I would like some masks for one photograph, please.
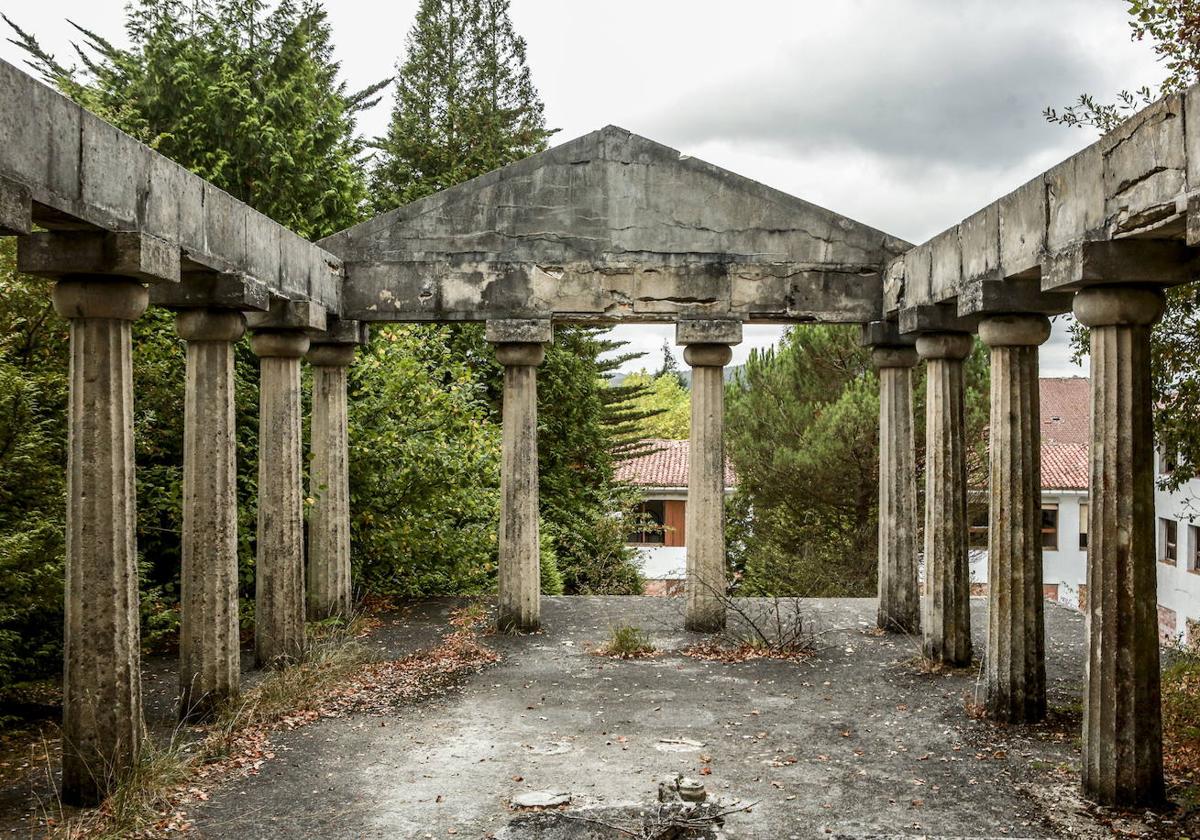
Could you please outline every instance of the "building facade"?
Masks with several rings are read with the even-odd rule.
[[[1043,578],[1045,597],[1078,610],[1087,606],[1088,513],[1090,409],[1089,382],[1085,377],[1045,378],[1040,380]],[[1193,479],[1174,492],[1155,488],[1159,631],[1164,642],[1200,643],[1200,479]],[[987,538],[988,515],[986,490],[971,491],[969,539],[972,589],[975,594],[986,594],[988,575]],[[1156,477],[1163,477],[1173,468],[1170,459],[1160,452],[1156,457]]]
[[[687,562],[686,539],[686,517],[688,490],[689,440],[652,439],[644,441],[645,454],[621,462],[617,469],[617,478],[642,490],[642,500],[635,510],[640,526],[629,534],[627,543],[635,548],[639,571],[645,582],[645,594],[652,595],[682,594]],[[733,492],[735,480],[733,471],[727,461],[725,472],[725,491],[727,495]]]

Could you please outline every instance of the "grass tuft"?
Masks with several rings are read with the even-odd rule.
[[[625,625],[614,627],[607,642],[596,650],[597,654],[623,659],[645,658],[655,654],[656,649],[647,633],[638,627]]]

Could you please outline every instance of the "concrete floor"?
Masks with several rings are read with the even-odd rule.
[[[1036,837],[1093,835],[1082,816],[1068,832],[1057,809],[1075,810],[1057,791],[1074,791],[1078,758],[1079,692],[1083,674],[1083,619],[1078,613],[1047,604],[1047,661],[1051,722],[1038,728],[1006,728],[972,718],[965,709],[980,688],[978,671],[930,676],[917,670],[918,639],[873,635],[874,600],[805,601],[821,639],[819,655],[798,663],[764,660],[733,664],[700,661],[671,652],[695,640],[684,633],[676,598],[545,598],[543,633],[527,637],[492,637],[503,662],[469,678],[461,690],[379,717],[332,719],[272,738],[278,758],[264,765],[259,776],[226,786],[192,815],[202,836],[250,838],[302,837],[477,838],[620,837],[596,822],[527,819],[510,810],[510,799],[519,792],[556,788],[572,795],[572,815],[629,825],[630,808],[654,804],[659,782],[680,773],[698,777],[722,804],[758,803],[749,811],[730,814],[720,836],[746,838],[907,836],[914,835]],[[617,625],[640,625],[665,652],[650,660],[619,661],[588,654]],[[398,653],[409,633],[426,640],[449,606],[442,602],[423,606],[377,630],[379,645]],[[973,598],[977,655],[983,649],[985,601]]]

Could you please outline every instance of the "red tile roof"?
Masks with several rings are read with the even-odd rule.
[[[1040,380],[1041,447],[1042,477],[1041,485],[1044,489],[1087,490],[1089,478],[1088,442],[1090,438],[1090,391],[1088,378],[1073,377],[1069,378],[1044,378]],[[688,480],[688,440],[644,440],[651,451],[638,457],[617,463],[617,480],[645,487],[668,488],[686,488]],[[731,465],[726,461],[726,487],[736,486],[736,478]]]
[[[618,463],[616,470],[618,480],[639,486],[659,488],[687,488],[688,482],[689,440],[650,439],[641,442],[649,449],[647,453]],[[736,483],[736,477],[727,459],[725,467],[725,487],[733,487]]]
[[[1089,379],[1080,377],[1067,378],[1044,378],[1040,379],[1041,451],[1041,484],[1044,489],[1060,489],[1087,490],[1089,478],[1090,398]]]

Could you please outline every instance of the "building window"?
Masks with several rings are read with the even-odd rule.
[[[1088,503],[1081,503],[1079,507],[1079,540],[1078,544],[1080,550],[1086,552],[1088,548],[1089,516],[1089,507]]]
[[[968,545],[972,548],[988,548],[988,541],[989,508],[987,503],[968,504]]]
[[[1058,504],[1043,504],[1041,512],[1041,523],[1042,545],[1043,549],[1054,551],[1058,550]]]
[[[665,531],[664,527],[665,505],[663,500],[648,500],[638,505],[632,513],[636,528],[628,535],[627,542],[632,544],[649,545],[660,545],[664,543]]]
[[[1175,565],[1178,558],[1178,534],[1177,521],[1163,518],[1160,521],[1160,535],[1161,539],[1160,562]]]
[[[1188,570],[1194,573],[1200,573],[1200,526],[1192,525],[1188,527],[1189,541],[1189,559]]]
[[[1164,476],[1172,474],[1176,467],[1177,455],[1159,447],[1159,474]]]

